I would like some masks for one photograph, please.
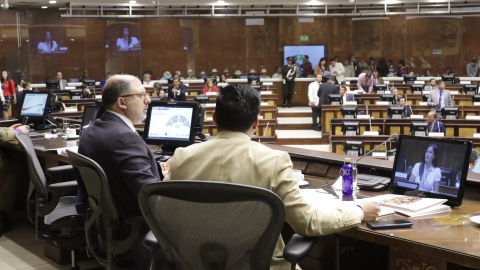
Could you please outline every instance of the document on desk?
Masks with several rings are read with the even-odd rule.
[[[306,202],[317,208],[334,208],[342,205],[351,204],[357,205],[359,201],[368,200],[372,200],[372,198],[364,199],[360,199],[353,201],[341,201],[337,196],[333,195],[322,189],[301,189],[301,192]],[[379,216],[383,216],[396,213],[395,211],[389,208],[385,207],[381,207],[381,210]]]

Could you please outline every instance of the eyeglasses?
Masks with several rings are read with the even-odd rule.
[[[148,95],[147,94],[146,92],[142,92],[142,93],[131,94],[120,96],[118,97],[125,97],[134,96],[138,96],[142,98],[142,99],[146,99],[144,98]]]

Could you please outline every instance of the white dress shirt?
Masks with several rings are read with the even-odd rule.
[[[117,39],[117,47],[120,47],[120,51],[129,51],[129,49],[135,47],[133,46],[139,44],[139,42],[137,38],[136,37],[132,37],[131,39],[131,43],[129,45],[128,43],[128,39],[121,38]]]
[[[423,177],[420,176],[419,168],[421,163],[416,163],[412,171],[412,174],[416,176],[415,179],[415,183],[416,183],[420,184],[418,189],[422,191],[431,192],[433,191],[434,183],[440,181],[441,179],[441,169],[432,165],[431,165],[429,170],[427,172],[426,167],[426,165],[424,168]]]
[[[308,89],[309,106],[311,106],[311,103],[314,102],[315,106],[318,106],[319,102],[319,98],[317,94],[319,89],[320,85],[321,84],[316,81],[313,81],[313,82],[309,84]]]
[[[132,129],[133,132],[137,133],[137,132],[131,120],[129,119],[125,116],[121,114],[110,110],[106,110],[106,111],[111,113],[117,116],[125,122],[130,129]]]

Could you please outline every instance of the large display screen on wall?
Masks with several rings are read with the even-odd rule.
[[[297,56],[297,62],[300,66],[302,64],[304,56],[307,55],[309,59],[313,66],[317,65],[322,57],[325,57],[325,46],[321,45],[318,45],[314,46],[284,46],[284,64],[286,65],[287,63],[286,58],[290,56]]]

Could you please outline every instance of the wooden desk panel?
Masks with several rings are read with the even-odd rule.
[[[445,124],[446,132],[446,137],[473,137],[474,133],[480,133],[480,120],[453,119],[444,119],[440,120]],[[385,135],[398,134],[403,134],[410,135],[410,128],[411,122],[426,121],[426,119],[385,119]]]
[[[343,145],[344,141],[348,140],[355,141],[364,141],[364,147],[365,153],[379,145],[388,139],[389,137],[388,135],[370,136],[361,135],[357,136],[332,135],[331,135],[330,138],[330,146],[332,153],[346,154],[343,149]],[[395,148],[395,142],[390,142],[386,144],[388,150]],[[385,146],[381,146],[378,150],[385,150]]]
[[[262,95],[261,96],[261,101],[264,102],[268,102],[269,105],[278,105],[278,95],[276,94],[264,94]],[[187,101],[194,101],[195,96],[190,95],[188,96],[187,97]],[[216,97],[217,96],[210,96],[210,103],[215,103]]]
[[[366,131],[378,131],[380,132],[380,135],[382,135],[384,131],[384,119],[351,119],[352,121],[356,121],[360,122],[360,134],[362,134]],[[343,132],[341,130],[342,123],[348,119],[344,119],[342,118],[340,119],[331,119],[330,124],[330,129],[331,131],[330,136],[335,135],[343,135]],[[370,129],[370,123],[371,125],[371,130]]]

